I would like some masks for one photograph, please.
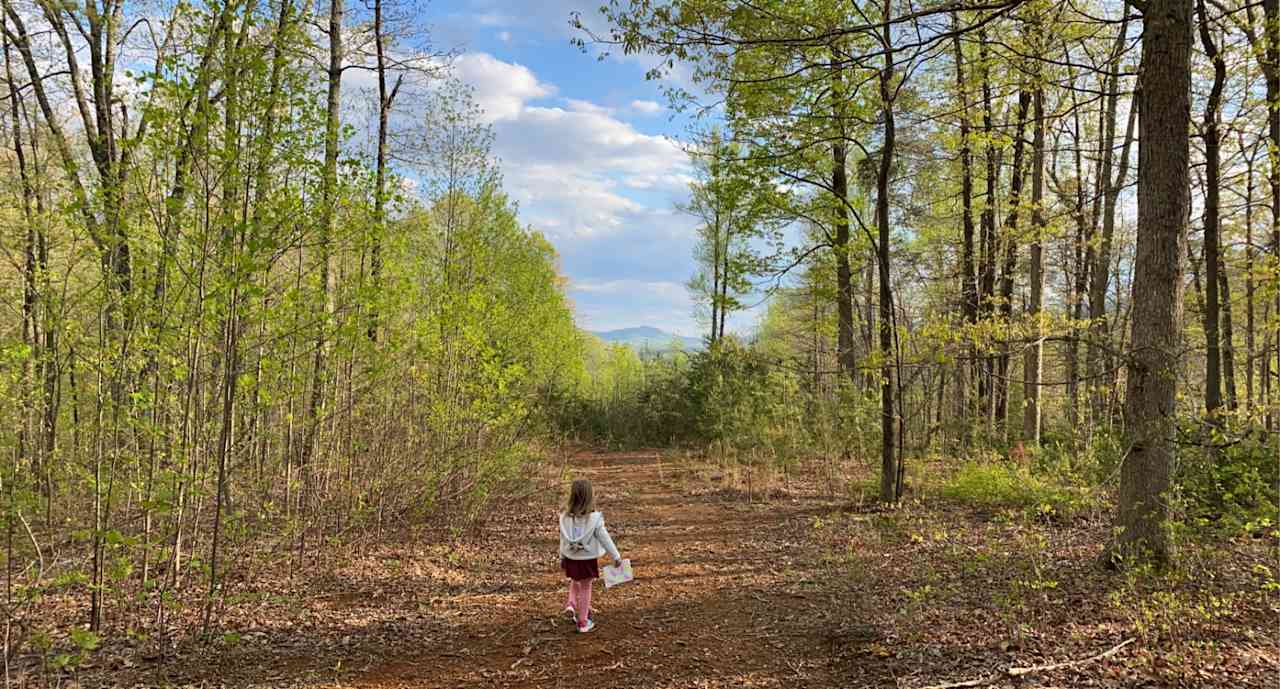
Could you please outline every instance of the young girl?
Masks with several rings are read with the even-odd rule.
[[[604,525],[603,514],[594,510],[592,483],[581,478],[572,483],[567,508],[559,517],[561,567],[570,581],[565,612],[575,619],[579,633],[591,632],[595,625],[589,616],[592,580],[599,577],[597,558],[607,553],[612,559],[615,566],[620,566],[622,558]]]

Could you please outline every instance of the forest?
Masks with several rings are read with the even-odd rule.
[[[639,60],[687,128],[680,141],[693,172],[678,212],[696,224],[695,272],[687,279],[704,347],[655,353],[598,340],[583,328],[556,245],[507,192],[492,123],[456,64],[463,47],[434,43],[411,0],[3,1],[0,119],[0,518],[4,525],[4,673],[6,686],[560,686],[569,657],[585,679],[623,686],[1272,686],[1280,672],[1280,2],[1273,0],[615,0],[562,15],[578,60]],[[593,477],[621,549],[637,553],[637,582],[600,595],[603,647],[574,643],[546,621],[561,587],[551,545],[567,477]]]

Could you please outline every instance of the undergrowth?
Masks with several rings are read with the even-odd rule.
[[[1033,472],[1028,468],[1011,464],[973,461],[965,464],[943,482],[938,491],[942,497],[960,503],[985,509],[1020,509],[1046,520],[1074,517],[1097,504],[1097,496],[1089,489],[1057,482]]]

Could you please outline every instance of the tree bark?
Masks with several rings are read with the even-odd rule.
[[[331,244],[336,212],[337,178],[337,161],[339,152],[341,89],[344,56],[342,35],[344,11],[344,0],[331,0],[328,31],[329,35],[329,49],[327,111],[321,203],[320,235],[317,242],[319,254],[320,284],[322,295],[321,313],[313,355],[312,379],[309,393],[308,412],[309,429],[302,450],[300,464],[304,471],[310,473],[310,462],[314,453],[320,431],[327,364],[328,332],[332,325],[334,310],[334,284],[332,250]]]
[[[1033,95],[1034,121],[1032,175],[1032,235],[1030,247],[1030,262],[1028,318],[1032,325],[1034,341],[1027,347],[1024,363],[1024,402],[1023,439],[1035,446],[1040,444],[1041,430],[1040,383],[1043,366],[1043,328],[1040,322],[1044,287],[1042,238],[1046,223],[1043,208],[1045,164],[1045,134],[1044,89],[1037,74]]]
[[[884,61],[879,76],[879,92],[884,121],[883,146],[880,155],[877,183],[876,214],[878,230],[879,298],[879,340],[881,360],[881,500],[887,503],[896,502],[900,495],[901,482],[900,469],[895,451],[895,379],[893,343],[894,317],[890,273],[891,242],[890,234],[889,194],[896,140],[896,126],[894,112],[894,56],[891,26],[885,21],[882,31],[882,47],[884,51]],[[884,0],[884,16],[890,16],[891,0]]]
[[[1206,163],[1205,168],[1204,232],[1205,302],[1203,314],[1206,343],[1205,411],[1211,421],[1215,419],[1222,404],[1221,361],[1220,346],[1221,341],[1220,322],[1222,307],[1219,294],[1220,242],[1220,138],[1218,128],[1218,114],[1225,77],[1225,65],[1212,39],[1204,0],[1197,0],[1196,5],[1199,18],[1199,34],[1201,45],[1214,66],[1214,81],[1206,102],[1202,123],[1202,137],[1204,142]]]
[[[1226,264],[1225,252],[1220,257],[1220,263],[1218,271],[1222,311],[1221,318],[1221,334],[1222,338],[1221,351],[1224,389],[1228,411],[1235,412],[1239,407],[1238,390],[1236,380],[1235,352],[1233,341],[1233,324],[1232,301]]]
[[[1015,137],[1009,199],[1010,208],[1003,231],[1004,257],[1000,289],[1000,309],[1004,323],[1012,323],[1012,307],[1015,273],[1017,269],[1017,251],[1018,241],[1017,232],[1024,179],[1025,135],[1028,112],[1032,98],[1030,91],[1024,88],[1019,93],[1016,118],[1017,126]],[[996,416],[1007,435],[1008,417],[1009,379],[1011,352],[1010,343],[1005,341],[998,363],[998,379],[996,383]]]
[[[1246,326],[1245,341],[1246,346],[1245,361],[1245,406],[1251,413],[1255,399],[1254,382],[1254,365],[1256,349],[1255,332],[1255,286],[1253,276],[1255,253],[1253,244],[1254,202],[1254,186],[1255,152],[1251,151],[1245,156],[1244,134],[1240,133],[1240,147],[1247,163],[1246,180],[1245,207],[1245,291]]]
[[[952,36],[955,54],[957,91],[960,102],[960,144],[962,216],[962,250],[961,273],[962,311],[965,323],[971,327],[977,325],[979,301],[974,252],[975,228],[972,209],[973,201],[973,185],[971,139],[969,117],[969,107],[965,74],[964,55],[959,32]],[[971,375],[976,359],[976,350],[970,345],[966,352],[969,360],[962,362],[958,369],[957,388],[959,392],[963,427],[962,436],[967,443],[970,437],[972,420],[970,415]]]
[[[378,300],[381,296],[382,258],[382,247],[386,226],[386,213],[387,143],[390,112],[402,82],[402,77],[398,78],[392,88],[388,89],[385,47],[385,33],[383,27],[383,0],[374,0],[374,26],[379,104],[379,116],[377,138],[374,221],[374,235],[371,248],[370,269],[374,292],[374,303],[371,307],[367,337],[376,343],[379,335],[379,311]]]
[[[985,142],[984,152],[985,162],[985,188],[980,230],[980,258],[978,308],[982,319],[989,319],[994,309],[994,298],[997,248],[996,241],[996,221],[997,157],[993,128],[993,103],[986,31],[981,29],[977,32],[979,44],[979,65],[982,83],[982,123]],[[979,409],[987,415],[988,433],[993,420],[992,398],[994,383],[992,374],[993,358],[987,354],[988,348],[984,347],[984,352],[978,361],[978,395]]]
[[[1267,112],[1270,163],[1268,177],[1271,200],[1271,240],[1273,257],[1280,262],[1280,0],[1263,0],[1265,48],[1263,66],[1266,84]],[[1274,356],[1276,373],[1280,374],[1280,328],[1270,327],[1267,337],[1273,350],[1264,354],[1262,374],[1267,390],[1266,403],[1269,409],[1267,417],[1267,429],[1273,433],[1280,431],[1280,412],[1276,397],[1277,382],[1273,379],[1271,363]],[[1280,292],[1275,296],[1273,317],[1280,318]]]
[[[856,360],[854,346],[854,332],[852,276],[849,259],[850,226],[848,212],[847,148],[844,139],[843,106],[843,75],[838,67],[833,66],[833,113],[837,130],[837,141],[832,147],[832,191],[835,198],[835,239],[833,248],[837,275],[837,359],[843,377],[851,383],[856,382]]]
[[[1139,138],[1137,248],[1134,277],[1132,335],[1128,359],[1125,413],[1129,450],[1121,468],[1116,542],[1110,552],[1111,557],[1132,557],[1164,565],[1172,559],[1167,498],[1175,452],[1174,437],[1182,307],[1182,254],[1189,205],[1190,131],[1190,65],[1192,34],[1191,3],[1178,0],[1149,0],[1145,5]]]

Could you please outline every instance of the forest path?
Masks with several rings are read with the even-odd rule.
[[[821,604],[805,591],[813,575],[807,568],[804,531],[829,505],[816,498],[788,498],[767,504],[750,504],[732,491],[708,489],[706,481],[690,481],[689,470],[650,452],[600,454],[585,452],[570,459],[573,476],[592,479],[607,524],[624,557],[632,559],[637,580],[607,591],[597,582],[591,604],[597,630],[582,636],[562,614],[567,582],[558,566],[555,505],[547,501],[507,514],[488,539],[498,574],[491,591],[464,591],[444,602],[457,622],[448,640],[422,649],[422,656],[374,664],[342,682],[343,687],[587,687],[838,686],[825,654],[831,642],[815,637]]]
[[[584,451],[565,457],[565,467],[543,465],[525,497],[497,498],[477,523],[451,531],[445,519],[372,536],[347,557],[315,563],[293,575],[268,556],[269,570],[237,584],[219,623],[235,641],[188,645],[177,659],[138,667],[126,654],[100,659],[77,686],[273,689],[397,689],[479,687],[719,688],[723,687],[906,688],[991,676],[997,667],[1043,668],[1017,680],[1016,687],[1194,687],[1274,689],[1280,651],[1273,624],[1280,610],[1273,595],[1259,591],[1258,563],[1276,572],[1274,540],[1236,541],[1207,565],[1214,575],[1140,582],[1109,574],[1095,564],[1111,529],[1107,511],[1049,520],[1024,511],[979,509],[925,496],[895,509],[867,501],[827,497],[816,465],[752,503],[718,469],[652,452],[607,453]],[[597,631],[582,636],[562,614],[567,583],[558,566],[556,517],[568,475],[594,480],[597,504],[624,557],[632,558],[637,580],[607,591],[597,582],[592,605]],[[1118,646],[1122,649],[1105,660],[1066,665]],[[864,483],[843,474],[832,483],[852,490]],[[989,686],[1015,687],[1012,678]]]

